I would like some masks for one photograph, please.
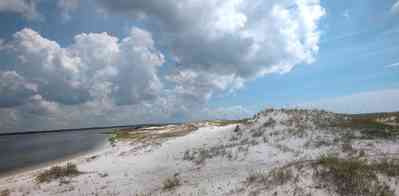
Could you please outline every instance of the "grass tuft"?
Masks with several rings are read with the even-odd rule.
[[[35,179],[37,183],[49,182],[53,180],[65,177],[73,177],[78,175],[82,173],[78,170],[76,165],[72,163],[68,163],[64,166],[54,166],[49,169],[44,171],[37,176],[36,177]]]
[[[5,189],[0,192],[0,196],[10,196],[10,190],[9,189]]]
[[[377,172],[381,173],[388,173],[393,175],[397,175],[396,171],[391,169],[384,170],[382,167],[389,165],[389,167],[394,166],[387,162],[383,163],[378,163],[370,164],[365,160],[355,158],[349,159],[341,159],[334,156],[322,156],[317,163],[319,165],[323,167],[316,171],[316,175],[319,179],[323,180],[333,186],[333,188],[339,195],[346,196],[355,196],[359,195],[366,196],[371,196],[380,195],[393,196],[393,194],[389,187],[379,182],[377,176]]]
[[[282,168],[276,168],[271,171],[267,173],[262,172],[258,172],[250,173],[248,177],[244,180],[248,185],[254,183],[258,184],[262,184],[267,187],[276,186],[280,186],[285,184],[289,182],[293,177],[292,171],[290,169]]]
[[[176,187],[181,185],[181,183],[178,177],[177,178],[177,174],[176,174],[172,177],[168,178],[163,181],[163,184],[162,189],[165,190],[172,190],[176,188]]]
[[[341,121],[337,122],[334,126],[341,128],[351,129],[351,130],[355,129],[360,131],[362,135],[359,139],[394,139],[399,136],[399,129],[397,126],[393,126],[385,123],[379,122],[377,119],[368,117],[360,117],[356,116],[354,117],[349,117],[348,119]],[[352,137],[354,137],[353,134]]]
[[[293,178],[293,175],[291,170],[287,169],[279,169],[272,171],[271,176],[271,177],[273,184],[278,185],[283,185],[285,184]]]
[[[268,175],[264,173],[260,172],[253,172],[252,174],[251,172],[245,180],[246,183],[248,184],[259,183],[266,184],[268,179]]]
[[[393,160],[385,159],[381,161],[371,164],[372,169],[380,173],[384,174],[389,177],[398,177],[399,175],[399,160]]]

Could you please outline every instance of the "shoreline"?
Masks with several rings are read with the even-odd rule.
[[[92,149],[73,154],[65,156],[65,157],[45,162],[31,166],[24,167],[0,174],[0,180],[4,180],[5,179],[14,177],[14,176],[26,174],[30,173],[46,168],[60,164],[63,164],[70,161],[74,161],[79,160],[79,159],[92,154],[100,152],[108,147],[109,147],[109,143],[107,140],[102,143],[92,148]]]

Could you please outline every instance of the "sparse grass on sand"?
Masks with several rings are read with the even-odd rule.
[[[73,177],[78,175],[82,173],[78,170],[76,165],[72,163],[68,163],[64,166],[54,166],[49,169],[44,171],[38,175],[37,175],[35,179],[37,183],[50,182],[50,181],[66,177]]]
[[[399,176],[399,162],[391,160],[390,161],[386,160],[370,163],[366,160],[358,159],[360,158],[341,159],[334,156],[323,156],[316,162],[316,166],[322,166],[320,167],[316,167],[315,174],[317,178],[331,186],[335,192],[343,196],[355,196],[359,195],[366,196],[373,196],[377,195],[388,196],[394,196],[393,191],[385,184],[379,181],[377,174],[383,174],[387,176],[394,177]]]
[[[256,183],[265,185],[266,187],[273,186],[278,186],[283,185],[290,181],[293,177],[292,171],[288,168],[276,168],[267,173],[261,172],[254,172],[249,174],[245,181],[247,184],[251,184]]]
[[[384,159],[380,161],[372,164],[372,166],[373,170],[377,171],[389,177],[399,177],[399,160],[395,159]]]
[[[295,183],[301,173],[302,172],[298,172],[294,175],[293,169],[307,167],[305,165],[313,167],[313,177],[316,183],[321,183],[316,186],[319,187],[323,187],[330,191],[334,192],[341,196],[395,196],[394,191],[386,183],[382,178],[395,178],[399,177],[399,160],[395,159],[390,159],[384,158],[371,161],[361,158],[339,158],[333,155],[324,155],[316,160],[309,160],[293,162],[284,166],[273,169],[269,172],[252,172],[244,181],[247,187],[253,184],[262,186],[259,186],[251,192],[255,193],[286,184],[289,182]]]
[[[357,138],[360,139],[378,139],[376,138],[385,139],[395,139],[398,135],[399,137],[399,127],[395,126],[394,126],[377,121],[378,120],[374,118],[364,117],[359,117],[355,116],[357,117],[350,117],[346,120],[338,121],[334,126],[341,128],[361,130],[360,131],[362,134],[361,138]]]

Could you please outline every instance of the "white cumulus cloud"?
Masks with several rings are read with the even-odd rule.
[[[106,12],[113,14],[126,14],[134,19],[141,20],[148,24],[149,28],[156,26],[152,31],[155,38],[160,41],[179,66],[179,70],[187,70],[201,73],[206,72],[223,76],[233,76],[239,80],[248,80],[267,73],[284,73],[290,71],[295,65],[314,62],[319,49],[319,43],[320,33],[318,27],[319,20],[325,14],[325,10],[320,5],[318,0],[261,1],[257,0],[248,1],[234,0],[207,0],[203,1],[187,0],[176,2],[171,0],[159,1],[132,1],[122,0],[114,1],[96,0]]]
[[[37,86],[37,93],[46,100],[58,102],[62,104],[70,105],[84,103],[94,99],[98,96],[105,96],[104,93],[115,94],[120,94],[123,99],[117,96],[113,96],[115,102],[122,104],[137,103],[148,100],[154,97],[161,84],[156,73],[158,68],[163,62],[163,56],[153,46],[153,42],[150,34],[137,28],[133,28],[129,36],[121,40],[106,33],[83,33],[75,36],[74,43],[67,47],[63,48],[57,42],[49,40],[43,37],[37,32],[26,28],[14,34],[13,39],[7,45],[8,52],[12,54],[15,58],[14,72],[27,79]]]

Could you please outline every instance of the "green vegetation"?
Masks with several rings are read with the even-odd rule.
[[[381,123],[372,118],[350,118],[350,120],[345,121],[338,125],[342,127],[356,128],[361,129],[363,128],[378,129],[392,128],[392,126]]]
[[[379,177],[399,177],[399,160],[393,159],[383,159],[371,161],[360,157],[347,159],[339,158],[333,155],[325,155],[316,160],[310,160],[295,162],[274,169],[269,172],[254,172],[249,174],[245,181],[246,185],[257,184],[258,189],[252,192],[257,193],[262,190],[265,190],[286,184],[291,181],[294,183],[299,178],[292,173],[292,168],[302,168],[306,165],[310,164],[313,168],[313,174],[316,183],[321,183],[316,186],[327,188],[328,192],[334,192],[342,196],[395,196],[394,191]],[[296,174],[302,174],[300,172]]]
[[[387,124],[380,122],[375,118],[370,118],[367,116],[356,116],[354,117],[348,117],[348,119],[339,121],[334,125],[335,127],[360,130],[360,131],[362,135],[359,139],[373,139],[377,138],[386,139],[393,139],[399,136],[399,127]],[[352,133],[351,137],[355,137]]]
[[[334,183],[336,191],[341,195],[363,195],[368,192],[370,192],[371,184],[370,182],[377,180],[376,175],[372,171],[367,164],[362,161],[356,159],[346,160],[341,160],[336,157],[328,156],[324,156],[320,158],[319,163],[323,168],[323,170],[319,171],[318,174],[321,179],[329,180],[330,182]]]
[[[178,177],[177,178],[178,174],[176,174],[172,177],[168,178],[163,181],[163,184],[162,189],[165,190],[172,190],[176,188],[177,186],[181,185],[181,183]]]
[[[108,140],[111,145],[111,146],[115,146],[115,144],[117,141],[117,136],[116,132],[113,132],[109,138],[108,139]]]
[[[115,145],[117,141],[124,140],[134,141],[139,142],[143,142],[150,141],[158,139],[166,138],[183,136],[188,134],[197,129],[197,127],[193,125],[189,124],[184,124],[186,125],[182,125],[173,127],[159,127],[159,129],[153,129],[149,130],[143,129],[126,129],[116,130],[112,132],[110,137],[108,139],[111,145]]]
[[[235,124],[245,124],[249,123],[250,118],[243,118],[245,119],[233,120],[217,120],[207,121],[211,124],[215,126],[225,126]]]
[[[229,146],[222,145],[220,146],[211,147],[210,149],[202,148],[194,149],[190,151],[191,150],[186,150],[183,156],[183,160],[191,161],[198,165],[204,164],[207,159],[210,159],[217,156],[221,156],[224,157],[224,156],[232,158],[232,156],[231,152],[226,150],[232,146]]]
[[[264,185],[266,188],[274,186],[278,186],[283,185],[290,181],[293,177],[292,171],[290,169],[286,168],[276,168],[267,173],[260,172],[256,172],[249,174],[245,181],[247,184],[251,184],[256,183]]]
[[[392,117],[396,119],[393,121],[399,122],[399,112],[383,112],[381,113],[374,113],[358,114],[354,114],[350,115],[350,117],[355,118],[360,118],[377,119],[383,119],[392,118]]]
[[[37,176],[36,177],[35,179],[37,183],[49,182],[53,180],[58,179],[65,177],[73,177],[78,175],[82,173],[79,171],[78,170],[76,165],[72,163],[68,163],[64,166],[56,166],[52,167],[49,169],[44,171]]]
[[[356,196],[354,195],[372,196],[379,195],[390,196],[394,195],[388,186],[378,181],[377,173],[384,174],[391,176],[398,176],[399,173],[397,168],[398,164],[397,162],[387,161],[371,163],[368,163],[367,160],[362,160],[357,158],[345,159],[341,159],[334,156],[323,156],[317,161],[316,165],[321,166],[321,168],[316,169],[316,175],[319,179],[324,181],[333,186],[334,191],[343,196]]]
[[[139,140],[145,138],[145,133],[143,132],[138,132],[122,130],[117,130],[113,132],[110,138],[110,140],[114,141],[115,143],[118,140],[124,139],[128,139],[133,140],[131,139]]]

